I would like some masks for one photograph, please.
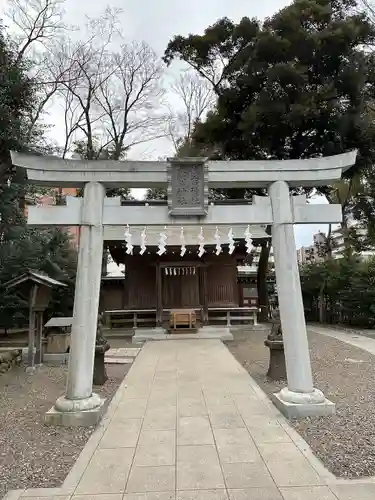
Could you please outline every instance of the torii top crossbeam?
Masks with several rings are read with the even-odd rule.
[[[65,160],[50,156],[39,156],[12,152],[12,161],[14,165],[26,168],[29,182],[54,187],[81,187],[90,182],[99,182],[108,187],[152,188],[165,186],[168,181],[168,171],[171,164],[180,160],[162,161],[124,161],[102,160],[93,161],[77,160]],[[230,171],[230,182],[232,188],[259,188],[266,187],[271,183],[277,181],[287,181],[290,187],[308,187],[328,185],[340,179],[342,173],[355,163],[356,151],[320,158],[288,160],[240,161],[206,161],[202,158],[183,158],[184,163],[196,164],[205,162],[207,169],[208,182],[211,188],[223,188],[228,186],[228,175]]]

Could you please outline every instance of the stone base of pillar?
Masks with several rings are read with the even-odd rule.
[[[69,426],[76,427],[80,426],[87,427],[96,425],[100,420],[105,410],[105,399],[103,399],[95,393],[89,398],[78,400],[69,400],[64,396],[58,399],[55,404],[45,415],[44,422],[48,425],[62,426],[69,427]]]
[[[316,389],[314,389],[312,393],[298,393],[291,391],[287,388],[283,388],[279,393],[272,394],[271,399],[274,404],[285,417],[289,419],[296,419],[308,417],[329,416],[333,415],[335,412],[335,404],[326,398],[322,392]]]

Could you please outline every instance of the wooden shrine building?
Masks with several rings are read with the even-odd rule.
[[[147,249],[142,256],[139,251],[141,247],[140,234],[144,228],[132,226],[131,230],[132,234],[133,250],[131,255],[127,254],[125,243],[117,241],[106,242],[115,263],[125,265],[125,275],[123,279],[112,278],[103,280],[101,309],[105,311],[109,319],[110,326],[124,326],[141,327],[142,325],[165,326],[168,322],[171,310],[180,309],[195,309],[199,326],[224,323],[227,327],[234,320],[244,316],[243,321],[256,322],[257,305],[253,303],[243,307],[241,291],[238,281],[237,266],[245,261],[246,255],[244,236],[247,227],[236,228],[234,236],[235,246],[233,252],[229,253],[228,235],[230,227],[221,226],[219,230],[221,249],[220,255],[216,254],[215,228],[205,228],[203,232],[204,238],[204,252],[202,256],[198,255],[199,247],[198,236],[200,232],[200,226],[189,226],[184,229],[186,252],[181,256],[180,226],[170,226],[166,231],[167,236],[166,251],[162,256],[158,256],[158,240],[163,227],[148,228],[147,239]],[[263,227],[259,226],[249,228],[253,238],[267,237]]]

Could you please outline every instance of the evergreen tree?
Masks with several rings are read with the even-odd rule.
[[[16,169],[11,165],[10,150],[20,151],[26,148],[27,124],[26,116],[32,109],[35,89],[33,81],[28,78],[26,66],[12,51],[3,31],[0,31],[0,196],[0,326],[9,328],[24,321],[27,304],[13,292],[8,292],[4,286],[7,281],[31,269],[44,271],[52,277],[65,281],[70,285],[69,291],[56,296],[52,302],[50,312],[67,314],[71,312],[75,270],[75,254],[70,245],[68,236],[58,228],[43,231],[27,228],[25,214],[27,191],[26,175],[23,169]]]
[[[150,201],[153,200],[162,200],[166,201],[167,199],[167,189],[165,188],[148,188],[146,192],[145,199]]]
[[[356,2],[352,0],[295,0],[291,5],[281,10],[262,24],[256,19],[243,18],[237,25],[225,17],[206,29],[203,35],[176,36],[168,45],[163,58],[168,65],[176,58],[185,61],[212,84],[217,96],[216,109],[209,114],[205,122],[197,124],[194,137],[196,144],[220,152],[221,158],[234,160],[299,159],[331,155],[359,148],[357,166],[349,171],[349,177],[359,171],[364,175],[370,176],[374,157],[375,129],[373,118],[365,111],[369,80],[369,56],[362,48],[371,44],[374,38],[374,29],[366,16],[355,11]],[[258,269],[258,285],[260,304],[266,314],[266,280],[269,246],[264,241]],[[230,195],[243,198],[243,191]]]

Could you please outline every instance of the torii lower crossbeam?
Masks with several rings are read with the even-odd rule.
[[[196,225],[213,226],[228,225],[232,226],[241,225],[272,225],[274,221],[272,210],[271,199],[267,197],[254,196],[253,203],[238,205],[209,205],[206,217],[193,216],[187,217],[169,217],[168,206],[121,206],[120,198],[109,198],[105,197],[104,202],[102,222],[104,226],[162,226],[167,225],[183,226]],[[67,206],[29,207],[28,224],[39,226],[64,226],[85,225],[90,223],[90,215],[83,211],[84,198],[67,197]],[[312,223],[330,224],[341,220],[341,205],[331,205],[307,204],[305,195],[289,197],[292,207],[288,220],[284,219],[283,223],[301,224]]]

